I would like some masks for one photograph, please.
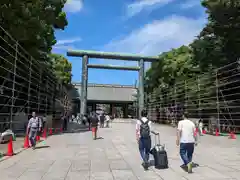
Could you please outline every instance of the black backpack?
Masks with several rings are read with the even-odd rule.
[[[149,124],[149,120],[148,120],[145,122],[144,123],[141,119],[140,122],[141,120],[140,131],[140,135],[142,138],[146,138],[150,137],[150,128],[148,122]]]
[[[93,126],[97,126],[98,122],[98,118],[96,114],[92,114],[90,118],[90,122]]]
[[[105,118],[105,116],[104,115],[100,115],[100,122],[104,122]]]

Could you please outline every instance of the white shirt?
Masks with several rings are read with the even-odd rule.
[[[110,121],[110,116],[108,115],[105,116],[106,121]]]
[[[31,117],[28,123],[28,128],[41,128],[42,126],[40,118],[36,117],[32,117],[32,119]]]
[[[186,119],[179,121],[177,130],[178,129],[180,132],[180,143],[194,143],[195,141],[194,134],[195,128],[195,124],[191,121],[187,119]]]
[[[140,120],[137,120],[136,127],[136,132],[139,137],[140,137],[140,127],[142,123]],[[146,117],[142,117],[141,120],[145,123],[148,119]],[[151,121],[148,121],[148,124],[151,132]]]

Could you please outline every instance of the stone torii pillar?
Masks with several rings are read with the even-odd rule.
[[[144,62],[154,62],[159,60],[159,56],[146,56],[129,54],[125,54],[109,52],[90,51],[84,50],[68,50],[67,53],[68,56],[77,57],[83,57],[82,77],[81,102],[81,111],[80,109],[81,114],[85,114],[86,112],[87,92],[87,88],[88,76],[87,78],[88,72],[88,68],[107,69],[125,70],[138,71],[139,69],[139,74],[138,103],[139,107],[138,108],[138,115],[140,116],[141,112],[144,108]],[[140,67],[121,67],[105,65],[94,65],[88,64],[88,58],[99,58],[104,59],[132,61],[138,61]]]
[[[144,61],[145,60],[141,59],[139,61],[139,68],[140,66],[139,73],[139,85],[138,89],[139,87],[138,94],[139,92],[138,97],[138,106],[139,106],[138,110],[138,114],[139,118],[141,117],[141,113],[144,108]]]
[[[81,91],[81,103],[80,112],[82,119],[84,114],[85,115],[87,112],[87,94],[88,78],[88,56],[86,55],[84,55],[82,59],[82,74]]]

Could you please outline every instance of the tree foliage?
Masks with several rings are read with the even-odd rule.
[[[145,79],[145,85],[146,91],[150,94],[155,93],[157,97],[162,96],[166,93],[175,98],[169,100],[169,102],[179,100],[187,102],[186,97],[179,97],[186,95],[186,92],[191,95],[193,100],[189,103],[196,103],[194,99],[198,99],[199,93],[203,94],[208,93],[209,96],[215,93],[214,90],[210,86],[215,85],[215,81],[214,77],[215,69],[235,61],[240,57],[239,44],[240,46],[240,0],[203,0],[202,5],[206,10],[208,17],[208,22],[206,25],[194,41],[188,46],[182,46],[176,49],[172,49],[171,51],[163,53],[159,56],[159,61],[152,63],[152,67],[147,71]],[[202,86],[199,91],[198,81],[202,82]],[[188,82],[188,88],[184,87],[184,82]]]
[[[64,56],[56,54],[51,54],[51,60],[53,64],[53,68],[56,76],[63,84],[70,84],[71,82],[72,73],[71,75],[72,67],[72,66]]]
[[[56,29],[64,30],[68,23],[65,12],[62,10],[67,0],[1,0],[0,5],[0,79],[0,84],[8,89],[13,87],[13,82],[17,82],[14,88],[16,93],[14,95],[10,92],[5,92],[6,98],[2,100],[1,104],[7,104],[12,96],[18,97],[15,103],[14,113],[19,111],[18,107],[27,105],[35,111],[54,111],[54,99],[61,99],[63,92],[65,92],[60,84],[68,85],[71,81],[71,64],[63,56],[52,54],[52,48],[56,43],[57,41],[54,34]],[[24,100],[30,100],[27,104]]]
[[[57,43],[54,33],[55,29],[59,29],[64,30],[68,24],[66,16],[66,13],[62,10],[67,0],[34,0],[30,1],[24,0],[2,0],[0,3],[0,21],[2,29],[9,33],[17,42],[20,45],[32,56],[38,61],[39,61],[48,67],[50,72],[52,69],[56,70],[57,77],[64,83],[68,83],[71,76],[64,71],[60,73],[59,62],[63,62],[63,66],[69,67],[71,65],[63,60],[63,57],[55,55],[51,55],[52,47]],[[11,46],[15,46],[11,41],[10,37],[4,36],[7,33],[2,33],[1,37],[3,37]],[[8,54],[5,54],[5,58],[10,61],[13,58],[8,57]]]
[[[31,1],[21,0],[12,0],[8,1],[4,0],[0,2],[0,10],[1,14],[0,18],[1,26],[13,36],[23,47],[25,49],[34,57],[43,60],[48,60],[47,55],[52,51],[52,47],[56,42],[54,34],[54,28],[60,29],[64,29],[68,23],[66,18],[66,14],[62,10],[66,1],[67,0],[35,0]]]

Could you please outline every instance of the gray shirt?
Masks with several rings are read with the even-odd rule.
[[[28,128],[35,129],[43,127],[42,126],[42,124],[40,118],[36,117],[32,117],[29,121],[28,124]]]

